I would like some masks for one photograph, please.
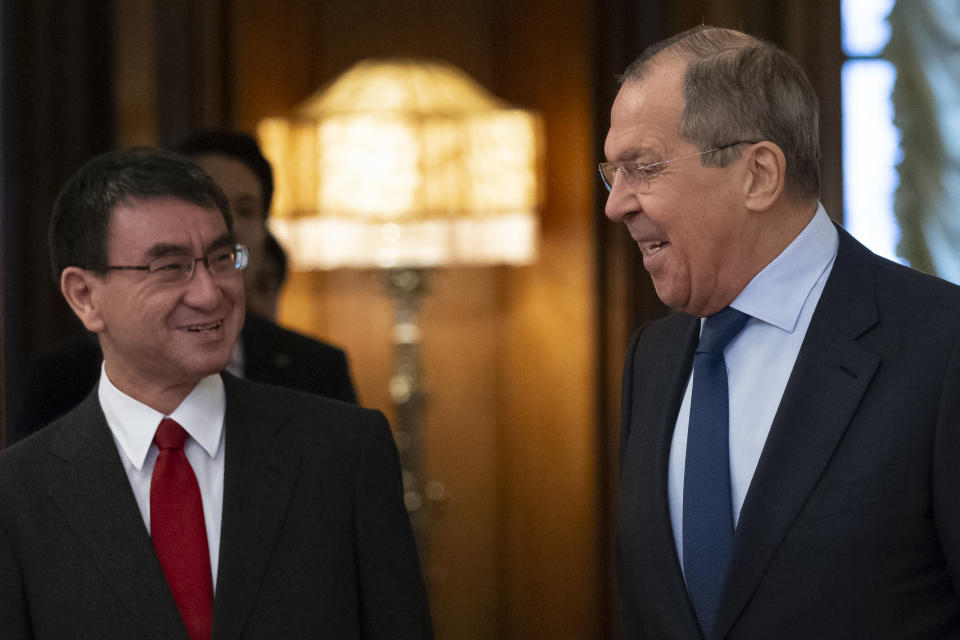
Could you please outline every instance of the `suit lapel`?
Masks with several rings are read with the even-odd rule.
[[[698,627],[687,594],[676,550],[670,518],[668,491],[668,470],[669,456],[676,419],[690,373],[699,331],[699,319],[679,314],[660,327],[664,330],[644,337],[643,346],[632,353],[630,387],[624,390],[628,397],[642,399],[623,419],[630,421],[629,436],[622,446],[621,504],[627,507],[621,514],[621,530],[629,530],[629,539],[644,541],[621,549],[621,553],[630,554],[624,566],[640,568],[646,573],[642,582],[655,588],[660,608],[670,608],[662,616],[675,624],[670,637],[697,637]],[[644,413],[652,406],[656,413]]]
[[[144,636],[160,639],[187,638],[186,633],[145,526],[95,391],[70,416],[71,424],[62,430],[52,446],[46,465],[49,494],[69,526],[84,546],[106,582],[136,621],[141,619]]]
[[[875,298],[876,259],[840,228],[840,245],[836,261],[808,330],[770,431],[742,509],[734,541],[734,555],[718,617],[714,637],[723,637],[751,598],[763,575],[819,478],[851,419],[879,364],[879,358],[859,345],[856,340],[878,321]]]
[[[268,412],[264,403],[250,397],[240,382],[228,374],[223,374],[227,397],[224,496],[217,591],[214,604],[213,638],[239,638],[259,590],[284,519],[300,465],[300,455],[294,445],[280,437],[279,432],[290,416],[277,415],[277,405],[271,404]]]

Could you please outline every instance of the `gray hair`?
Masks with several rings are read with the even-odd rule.
[[[668,52],[688,61],[683,80],[683,104],[678,135],[703,151],[741,141],[769,141],[779,146],[786,158],[786,192],[797,199],[817,198],[820,191],[819,102],[807,76],[795,60],[777,46],[737,31],[702,25],[652,45],[630,64],[621,78],[622,82],[643,80],[651,71],[659,54]],[[742,147],[733,147],[702,157],[706,166],[725,166],[740,154]]]

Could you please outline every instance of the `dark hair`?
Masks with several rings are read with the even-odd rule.
[[[221,155],[239,161],[252,171],[262,186],[262,214],[265,219],[269,214],[274,188],[273,172],[270,164],[263,154],[255,139],[248,134],[237,132],[212,130],[199,132],[188,137],[176,147],[176,151],[192,158],[198,158],[205,155]]]
[[[286,279],[288,271],[288,258],[285,250],[276,237],[267,230],[264,240],[264,258],[276,267],[276,285],[278,289],[283,284]]]
[[[627,69],[622,77],[622,82],[643,80],[655,64],[655,58],[662,53],[672,53],[688,61],[683,80],[683,109],[680,119],[679,138],[694,143],[702,151],[726,145],[739,140],[767,140],[779,146],[786,158],[786,191],[799,199],[820,196],[819,102],[807,76],[797,62],[788,54],[776,46],[738,31],[701,25],[655,44],[642,53]],[[704,165],[724,166],[741,152],[742,147],[734,147],[728,150],[703,156]]]
[[[68,180],[56,199],[51,217],[48,237],[53,278],[58,284],[61,273],[68,266],[93,267],[107,264],[107,238],[111,215],[116,207],[136,200],[170,196],[210,210],[216,208],[221,212],[228,230],[232,232],[232,220],[227,199],[212,178],[191,160],[174,152],[155,148],[137,148],[108,152],[95,157],[82,166],[76,174]]]

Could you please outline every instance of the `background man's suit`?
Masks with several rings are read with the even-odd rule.
[[[248,382],[223,374],[226,393],[224,498],[219,570],[213,617],[213,639],[262,638],[430,638],[429,614],[408,520],[403,508],[397,456],[388,425],[381,414],[317,396]],[[186,634],[118,454],[95,391],[82,404],[33,438],[0,452],[0,594],[0,633],[5,640],[66,637],[186,639]]]
[[[244,352],[245,376],[249,380],[305,391],[356,404],[357,399],[350,377],[346,355],[341,349],[284,328],[263,317],[248,312],[240,338]],[[99,379],[102,356],[95,336],[85,335],[60,345],[32,361],[23,381],[23,395],[11,429],[11,442],[24,438],[73,408],[87,396]]]
[[[788,383],[740,514],[731,567],[717,619],[715,638],[960,638],[960,289],[876,257],[841,229],[838,254]],[[621,445],[620,570],[624,638],[685,639],[701,637],[677,558],[668,505],[667,472],[671,438],[698,339],[699,319],[678,313],[641,329],[630,344],[624,373]]]
[[[245,367],[245,377],[250,380],[304,391],[347,402],[356,403],[357,397],[351,381],[345,352],[337,347],[308,337],[280,326],[264,317],[251,313],[247,313],[240,339],[244,351]]]

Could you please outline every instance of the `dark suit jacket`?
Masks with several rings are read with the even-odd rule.
[[[248,312],[241,336],[245,362],[244,376],[249,380],[305,391],[356,404],[357,398],[350,377],[346,356],[343,350],[282,327],[264,317]]]
[[[245,377],[253,381],[305,391],[356,404],[357,400],[351,380],[345,353],[340,349],[284,328],[263,317],[248,313],[240,339],[244,350]],[[10,431],[11,443],[30,435],[77,405],[88,395],[99,379],[102,355],[95,336],[87,334],[61,344],[31,361],[23,378],[21,398]]]
[[[735,536],[732,563],[712,638],[905,639],[960,637],[960,288],[876,257],[841,229],[839,252],[797,359],[744,502]],[[619,564],[623,637],[661,640],[702,638],[686,592],[669,518],[667,471],[672,434],[698,337],[698,319],[679,313],[640,329],[629,347],[623,382]]]
[[[430,638],[430,618],[409,522],[403,504],[397,453],[385,418],[378,412],[312,395],[244,381],[224,374],[226,391],[224,500],[218,580],[214,605],[213,639],[318,638]],[[0,452],[0,633],[4,640],[62,638],[188,640],[98,401],[94,392],[80,406],[31,438]]]

